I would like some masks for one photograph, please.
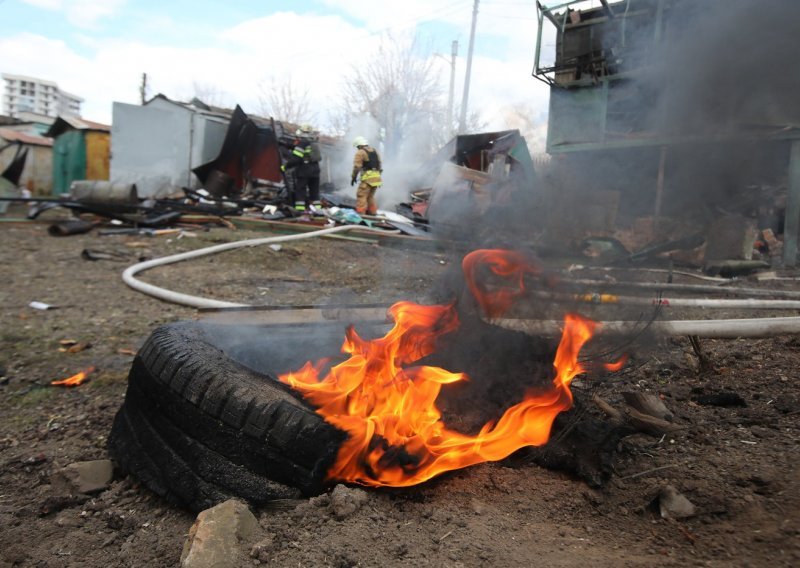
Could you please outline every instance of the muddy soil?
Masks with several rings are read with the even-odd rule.
[[[334,516],[324,496],[254,511],[261,527],[245,548],[246,565],[297,566],[729,566],[787,566],[800,564],[800,473],[797,467],[800,430],[800,338],[788,335],[765,339],[707,340],[702,343],[712,368],[701,373],[687,338],[673,338],[632,354],[627,370],[594,386],[584,383],[576,390],[594,388],[611,404],[620,404],[622,390],[639,390],[660,395],[684,429],[662,438],[638,434],[624,439],[618,449],[614,478],[604,488],[592,489],[576,477],[534,466],[522,451],[508,459],[447,474],[421,486],[399,490],[366,490],[366,503],[347,516]],[[265,234],[219,228],[181,238],[84,235],[58,238],[47,235],[47,224],[0,224],[1,298],[0,403],[0,565],[53,567],[176,566],[194,516],[167,504],[131,478],[118,474],[109,489],[92,496],[60,495],[49,482],[51,473],[73,462],[107,458],[106,442],[113,418],[123,398],[133,353],[158,324],[198,317],[197,310],[161,302],[127,288],[120,279],[122,269],[142,259]],[[284,305],[330,302],[390,302],[401,299],[425,301],[451,264],[446,250],[420,252],[342,240],[308,240],[284,245],[278,252],[264,247],[227,253],[145,272],[142,279],[181,291],[237,302]],[[697,506],[696,516],[680,520],[662,519],[655,504],[660,490],[670,484]],[[735,391],[746,406],[715,407],[697,404],[698,395]],[[68,389],[48,385],[93,365],[88,383]],[[88,261],[80,257],[84,248],[119,254],[119,260]],[[62,339],[89,343],[90,347],[75,353],[62,351]],[[57,306],[45,312],[28,307],[31,300]],[[261,542],[256,558],[248,555],[253,542]]]

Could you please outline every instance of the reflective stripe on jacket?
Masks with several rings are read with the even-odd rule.
[[[315,148],[316,143],[311,141],[299,140],[295,145],[285,163],[285,170],[295,169],[297,175],[303,177],[318,177],[320,173],[319,159],[320,155],[318,148]]]
[[[354,157],[353,172],[353,177],[357,176],[360,171],[361,175],[361,181],[373,187],[379,187],[382,185],[381,170],[382,168],[380,156],[376,150],[369,146],[365,146],[357,150]]]

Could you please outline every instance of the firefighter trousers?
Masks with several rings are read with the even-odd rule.
[[[310,204],[319,205],[320,199],[320,176],[301,176],[297,175],[295,180],[294,195],[294,201],[296,209],[300,205],[307,206]]]
[[[376,188],[363,181],[361,181],[357,189],[356,197],[357,197],[356,211],[360,214],[365,214],[373,215],[377,213],[377,206],[375,198]]]

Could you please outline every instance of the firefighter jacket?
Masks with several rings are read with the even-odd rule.
[[[301,138],[296,141],[291,153],[284,164],[286,170],[293,169],[298,177],[320,177],[320,169],[321,153],[317,142],[310,139]]]
[[[354,181],[360,172],[361,174],[361,182],[365,183],[373,187],[380,187],[382,183],[381,175],[382,171],[382,165],[380,156],[376,150],[370,146],[359,147],[355,154],[353,166],[352,178]]]

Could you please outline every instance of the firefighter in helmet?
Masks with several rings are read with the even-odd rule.
[[[382,165],[380,156],[376,150],[372,148],[364,137],[359,136],[354,139],[353,144],[357,149],[354,158],[351,180],[351,186],[354,186],[360,173],[360,182],[357,189],[357,202],[356,211],[361,214],[366,213],[372,215],[378,213],[375,198],[376,189],[382,185]]]
[[[294,174],[294,209],[296,214],[303,215],[307,213],[311,206],[318,209],[321,207],[320,198],[320,170],[321,152],[313,128],[308,124],[304,124],[295,132],[296,140],[291,153],[284,165],[284,170]]]

